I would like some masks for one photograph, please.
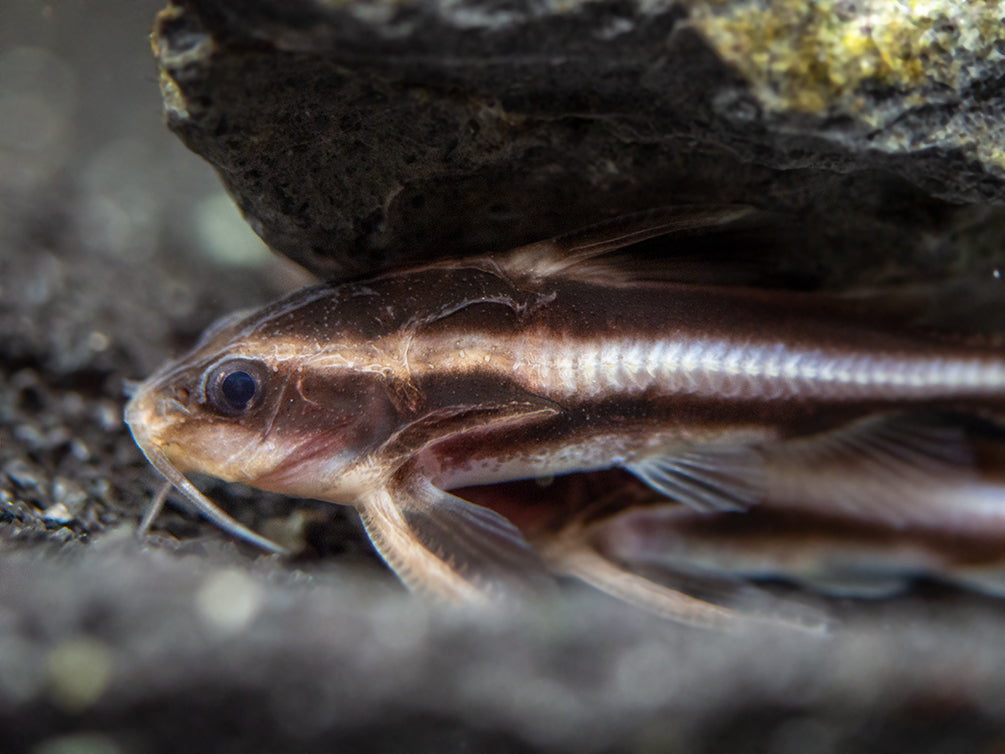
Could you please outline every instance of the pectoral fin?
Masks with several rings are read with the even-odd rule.
[[[502,516],[486,508],[470,503],[437,488],[424,479],[409,476],[406,482],[398,483],[367,498],[360,512],[365,527],[377,550],[408,587],[419,592],[431,593],[452,601],[483,602],[515,592],[538,592],[548,587],[552,581],[545,566],[517,529]]]
[[[763,457],[757,447],[752,445],[710,444],[690,447],[676,452],[645,457],[624,467],[660,493],[699,511],[743,511],[760,501],[764,493],[765,478]]]

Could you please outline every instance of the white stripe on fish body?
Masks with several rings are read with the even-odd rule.
[[[597,388],[609,387],[597,381],[597,364],[600,348],[594,343],[585,344],[577,348],[574,366],[576,378],[577,392],[581,394],[589,395],[597,391]]]
[[[574,349],[565,344],[557,353],[557,369],[560,379],[560,385],[568,395],[576,392],[577,388],[576,374],[577,374]]]
[[[638,364],[633,364],[629,370],[643,378],[637,381],[641,389],[645,389],[655,381],[660,379],[662,368],[665,362],[676,363],[682,347],[681,342],[673,342],[669,343],[661,341],[647,347],[639,344],[639,349],[645,351],[646,357]],[[645,375],[649,375],[649,381],[644,380],[643,370]]]
[[[771,400],[797,397],[833,399],[923,399],[1005,395],[1005,361],[990,356],[930,357],[919,351],[903,355],[877,355],[824,349],[789,347],[779,343],[738,343],[716,338],[629,339],[599,338],[589,340],[518,335],[507,341],[474,336],[437,343],[415,353],[415,359],[398,358],[406,340],[396,346],[389,340],[386,350],[342,344],[337,348],[311,349],[301,343],[299,354],[291,347],[271,349],[273,361],[303,356],[307,368],[372,371],[396,374],[407,380],[418,372],[469,371],[500,369],[539,394],[557,397],[594,397],[638,394],[654,390],[670,395],[686,395],[753,400]]]
[[[669,394],[748,399],[780,399],[798,397],[845,399],[870,398],[945,398],[1005,394],[1005,362],[988,357],[929,358],[918,352],[904,357],[793,348],[778,344],[731,343],[722,339],[693,339],[564,341],[560,345],[542,338],[539,344],[522,346],[519,353],[526,362],[513,364],[512,370],[535,390],[554,395],[594,397],[606,394],[639,394],[652,388]]]

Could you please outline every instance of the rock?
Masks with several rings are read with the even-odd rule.
[[[610,216],[662,204],[701,201],[738,201],[804,216],[809,261],[864,266],[932,264],[943,271],[960,244],[933,256],[929,239],[938,228],[972,224],[972,214],[959,219],[947,203],[1002,204],[1005,199],[1005,150],[996,136],[1005,130],[1005,33],[995,4],[847,2],[629,2],[435,2],[285,0],[174,0],[158,18],[154,37],[169,125],[188,146],[212,163],[253,227],[269,245],[317,273],[341,277],[415,260],[503,249]],[[925,246],[905,263],[897,254]]]

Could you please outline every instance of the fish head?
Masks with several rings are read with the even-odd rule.
[[[213,326],[191,352],[167,364],[138,386],[126,408],[125,421],[148,460],[178,488],[184,474],[195,472],[288,495],[351,503],[361,475],[356,472],[396,428],[397,412],[384,376],[377,370],[357,369],[352,359],[338,358],[337,345],[293,329],[283,333],[274,326],[262,328],[262,312],[233,315]]]

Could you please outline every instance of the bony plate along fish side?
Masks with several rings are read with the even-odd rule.
[[[375,548],[410,588],[453,600],[480,602],[548,587],[550,571],[570,573],[610,593],[677,620],[702,625],[739,625],[744,616],[651,582],[623,568],[589,537],[577,536],[590,500],[569,511],[543,495],[523,501],[521,512],[479,505],[452,494],[457,488],[604,469],[625,469],[657,492],[645,506],[682,506],[715,518],[773,505],[810,515],[833,514],[885,526],[928,528],[961,519],[960,509],[932,498],[911,506],[911,496],[938,474],[977,475],[964,423],[967,416],[1000,415],[1005,391],[1005,359],[994,349],[923,337],[822,297],[797,292],[677,283],[667,271],[616,258],[613,252],[650,238],[722,228],[747,213],[744,207],[696,207],[658,209],[501,254],[386,272],[364,280],[316,285],[253,312],[227,318],[210,329],[190,353],[162,368],[136,388],[125,418],[149,462],[211,521],[248,542],[277,552],[282,549],[228,517],[183,476],[195,471],[267,490],[351,506],[358,510]],[[1001,512],[979,501],[968,516],[968,526],[1001,525]],[[842,468],[842,482],[822,490],[805,470],[829,465]],[[638,508],[626,502],[591,522],[591,531]]]

